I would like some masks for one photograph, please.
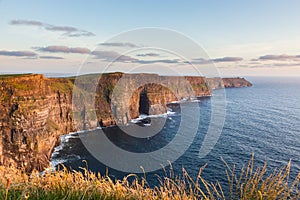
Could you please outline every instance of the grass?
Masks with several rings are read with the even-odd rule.
[[[33,75],[30,73],[26,73],[22,74],[0,74],[0,79],[11,78],[20,77],[28,75]]]
[[[27,91],[34,90],[35,88],[35,86],[29,84],[23,83],[12,83],[14,89],[20,90],[23,91]]]
[[[107,176],[105,176],[91,172],[87,168],[83,168],[83,172],[69,170],[63,166],[61,170],[53,171],[47,171],[43,174],[35,173],[28,175],[21,170],[13,168],[0,167],[1,182],[0,195],[0,199],[65,199],[148,199],[152,200],[161,199],[230,199],[239,199],[243,200],[256,199],[300,199],[299,186],[300,172],[296,180],[289,181],[290,163],[286,166],[267,175],[266,172],[266,164],[262,167],[254,168],[254,159],[252,158],[247,165],[238,172],[236,172],[235,166],[231,167],[225,162],[229,189],[228,195],[224,192],[220,183],[209,183],[201,177],[205,166],[200,169],[198,176],[194,178],[190,177],[183,168],[182,178],[172,176],[168,177],[159,177],[160,185],[150,189],[145,178],[139,178],[136,174],[131,174],[121,180],[113,180]]]
[[[54,91],[58,91],[68,93],[72,92],[74,85],[72,81],[73,80],[67,79],[60,79],[56,78],[58,79],[52,79],[50,80],[54,80],[49,82],[50,84],[50,86]]]

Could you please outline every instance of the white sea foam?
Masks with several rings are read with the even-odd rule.
[[[189,102],[199,102],[202,100],[198,99],[202,97],[192,97],[190,98],[184,98],[180,100],[176,101],[172,101],[167,104],[177,104]]]
[[[72,135],[66,134],[68,135],[64,135],[64,139],[67,140],[65,139],[75,138],[79,138],[79,135],[78,134],[74,135]]]
[[[69,156],[68,158],[56,158],[64,148],[66,144],[67,143],[68,143],[70,138],[79,138],[78,134],[77,132],[73,132],[68,134],[60,136],[60,145],[54,148],[54,150],[51,156],[52,160],[51,158],[50,164],[53,168],[54,167],[65,162],[69,160]]]
[[[54,168],[60,164],[62,164],[68,161],[68,159],[56,158],[58,159],[53,159],[50,161],[50,165],[53,169]]]
[[[173,112],[172,109],[168,108],[167,111],[167,113],[160,114],[154,115],[148,115],[142,114],[137,118],[133,119],[129,122],[134,123],[136,123],[134,124],[138,123],[147,118],[167,118],[168,116],[172,116],[176,114],[176,112]],[[146,126],[150,126],[150,124],[143,124]]]
[[[176,114],[176,112],[171,111],[173,110],[168,110],[167,113],[168,116],[171,116]]]

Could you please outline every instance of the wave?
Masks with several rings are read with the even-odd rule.
[[[63,164],[67,162],[69,162],[73,160],[79,160],[84,159],[84,158],[78,155],[72,154],[64,158],[59,158],[53,159],[50,161],[50,165],[51,167],[49,168],[54,168],[58,166],[59,165]]]
[[[170,104],[177,104],[190,102],[194,103],[192,102],[201,102],[201,100],[197,98],[186,98],[182,99],[178,101],[172,101],[167,103],[167,105]]]
[[[130,122],[136,124],[136,123],[140,123],[141,121],[146,119],[149,118],[166,118],[170,116],[176,115],[176,112],[173,112],[172,109],[168,108],[166,113],[159,114],[155,115],[148,115],[142,114],[137,118],[131,120]],[[147,126],[147,123],[143,124],[146,126]],[[148,126],[150,125],[149,123]]]

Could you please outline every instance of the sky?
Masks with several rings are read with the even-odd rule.
[[[200,73],[204,75],[219,76],[300,76],[300,0],[267,0],[237,1],[230,0],[224,1],[210,0],[187,1],[155,0],[149,1],[143,0],[113,1],[33,1],[0,0],[0,73],[85,73],[114,71],[133,72],[147,72],[163,74],[196,75]]]

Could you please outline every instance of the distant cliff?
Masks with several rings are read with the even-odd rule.
[[[226,88],[231,88],[246,87],[250,87],[253,85],[250,82],[243,78],[238,77],[236,78],[212,78],[206,79],[208,84],[209,84],[211,89]]]
[[[46,78],[42,75],[33,74],[23,75],[4,75],[0,76],[0,165],[12,165],[25,168],[29,172],[35,169],[40,171],[49,166],[49,161],[54,148],[59,142],[60,135],[80,130],[96,128],[98,126],[106,126],[118,124],[125,124],[130,120],[137,117],[142,113],[147,114],[160,114],[166,112],[166,104],[169,102],[194,97],[207,96],[211,95],[213,89],[228,87],[247,87],[252,85],[248,81],[242,78],[208,79],[201,77],[184,77],[162,76],[154,74],[134,74],[113,73],[102,75],[100,80],[98,80],[98,75],[87,75],[76,78]],[[87,104],[78,104],[75,109],[71,104],[74,99],[88,98]],[[89,100],[93,103],[94,105],[89,104]],[[122,86],[119,91],[118,86]]]

